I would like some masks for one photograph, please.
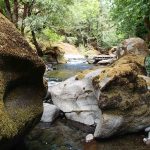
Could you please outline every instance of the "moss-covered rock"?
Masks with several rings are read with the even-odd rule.
[[[149,82],[145,76],[145,70],[143,66],[144,59],[144,55],[128,55],[123,57],[111,67],[104,70],[102,72],[100,75],[93,78],[93,86],[95,90],[96,96],[98,100],[98,106],[102,111],[103,115],[103,119],[102,123],[101,128],[97,129],[94,136],[104,138],[109,137],[115,134],[121,134],[129,132],[136,132],[143,129],[148,126],[150,126],[150,100],[149,102],[150,92],[148,86]]]
[[[43,82],[43,76],[45,69],[44,63],[35,53],[29,45],[20,34],[12,23],[9,22],[4,16],[0,14],[0,149],[8,149],[14,144],[12,143],[16,144],[16,141],[26,133],[26,131],[30,130],[40,118],[43,109],[42,106],[42,98],[45,96],[46,90],[45,86]]]

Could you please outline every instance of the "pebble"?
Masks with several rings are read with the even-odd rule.
[[[86,137],[86,141],[87,143],[92,141],[94,138],[93,134],[88,134]]]

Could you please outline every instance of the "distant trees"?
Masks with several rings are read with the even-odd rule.
[[[109,4],[101,0],[43,0],[0,0],[0,11],[12,21],[20,31],[23,36],[31,34],[30,35],[32,38],[32,42],[35,46],[36,49],[39,56],[42,56],[42,50],[39,44],[38,40],[42,40],[45,38],[53,42],[66,39],[66,42],[70,38],[74,38],[74,41],[77,46],[82,45],[86,46],[90,44],[91,45],[98,49],[101,47],[108,47],[113,45],[117,43],[118,39],[116,35],[116,27],[114,26],[114,22],[110,20],[110,9]],[[115,13],[115,9],[114,10]]]
[[[150,40],[150,1],[148,0],[114,0],[112,1],[111,2],[111,11],[112,19],[115,20],[117,26],[118,32],[124,34],[125,37],[133,36],[136,35],[146,39],[148,43]]]
[[[62,20],[65,14],[65,13],[68,9],[67,5],[69,5],[73,2],[70,0],[56,0],[58,1],[52,0],[1,0],[0,3],[0,11],[6,16],[7,16],[10,21],[14,23],[19,30],[20,30],[22,35],[24,36],[25,32],[25,29],[30,30],[32,37],[33,44],[35,45],[37,52],[39,56],[42,56],[42,51],[37,41],[36,34],[41,32],[41,30],[47,27],[54,29],[62,24],[63,24],[63,20]]]
[[[89,45],[87,44],[91,44],[95,47],[94,48],[98,49],[102,47],[107,47],[112,45],[116,43],[118,39],[117,38],[115,30],[114,24],[110,19],[109,8],[108,4],[102,1],[98,0],[83,0],[85,1],[78,0],[74,0],[74,4],[69,7],[70,11],[68,13],[70,14],[68,18],[67,18],[69,26],[66,27],[65,32],[68,37],[76,37],[77,39],[76,43],[77,45],[82,44],[85,46]]]

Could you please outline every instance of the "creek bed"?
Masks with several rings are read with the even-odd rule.
[[[24,144],[25,145],[21,145],[21,149],[19,146],[19,149],[30,150],[149,150],[150,148],[143,143],[143,138],[146,136],[144,132],[142,133],[133,134],[125,135],[119,137],[115,137],[110,139],[95,141],[89,143],[85,143],[85,137],[88,133],[79,129],[68,123],[68,122],[64,117],[63,119],[59,119],[57,120],[51,125],[47,123],[41,123],[41,122],[29,133],[25,139]],[[77,72],[82,71],[86,69],[92,69],[94,65],[82,64],[73,64],[69,63],[71,64],[66,64],[56,65],[55,68],[57,69],[47,73],[46,75],[49,79],[49,86],[55,85],[55,82],[59,82],[68,78],[71,76],[75,75]]]

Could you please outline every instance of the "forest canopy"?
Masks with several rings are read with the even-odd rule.
[[[118,44],[121,40],[125,38],[137,36],[143,38],[149,43],[150,39],[150,0],[103,0],[52,0],[0,0],[0,12],[4,14],[9,20],[13,22],[20,31],[23,36],[27,37],[31,37],[31,41],[35,46],[39,55],[42,56],[41,48],[38,41],[44,41],[46,40],[52,42],[63,41],[68,42],[77,46],[84,45],[82,46],[86,47],[91,44],[97,50],[104,48],[111,47]]]

